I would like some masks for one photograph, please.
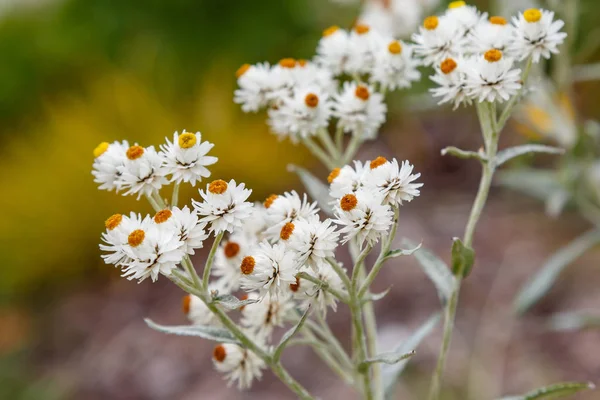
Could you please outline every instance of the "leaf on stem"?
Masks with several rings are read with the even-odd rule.
[[[600,328],[600,315],[593,315],[581,312],[565,312],[561,313],[558,313],[552,316],[548,322],[548,329],[555,331],[577,331],[592,328]]]
[[[559,383],[534,390],[526,394],[518,396],[512,396],[504,397],[498,400],[532,400],[556,398],[569,396],[584,390],[591,390],[595,389],[595,385],[590,382],[567,382],[563,383]]]
[[[421,247],[413,253],[421,268],[433,283],[437,290],[441,301],[444,303],[448,300],[452,292],[454,284],[454,278],[445,262],[440,259],[427,249]],[[407,239],[403,239],[404,243],[409,246],[414,247],[414,243]]]
[[[449,146],[441,150],[441,156],[450,155],[463,159],[469,159],[473,158],[477,159],[482,162],[487,162],[487,159],[484,153],[480,152],[476,152],[463,150],[453,146]]]
[[[497,184],[525,194],[545,202],[552,194],[563,189],[558,179],[557,174],[553,171],[530,169],[523,169],[514,171],[503,171],[496,173],[495,179]]]
[[[286,332],[281,339],[280,343],[278,344],[273,353],[273,361],[277,363],[280,359],[283,351],[289,342],[292,338],[302,327],[307,318],[310,311],[310,303],[307,308],[297,324]]]
[[[218,304],[229,310],[235,310],[246,305],[252,304],[256,303],[260,301],[259,299],[252,299],[240,300],[236,297],[227,293],[226,295],[218,295],[213,297],[212,301],[214,304]]]
[[[414,350],[411,351],[406,353],[400,352],[391,352],[379,354],[372,358],[370,358],[359,364],[358,369],[361,373],[367,370],[370,364],[381,363],[392,365],[407,359],[411,357],[415,354]]]
[[[332,199],[329,194],[329,188],[320,180],[307,170],[301,167],[292,164],[288,165],[288,170],[297,174],[311,198],[317,202],[321,210],[331,217],[333,214],[333,210],[330,203]]]
[[[499,152],[496,157],[496,166],[499,166],[516,157],[527,154],[532,153],[562,154],[564,154],[565,150],[561,148],[550,146],[538,144],[528,144],[513,147],[505,149]]]
[[[400,249],[392,250],[388,251],[385,255],[385,259],[393,258],[401,256],[407,256],[411,255],[422,247],[422,242],[415,247],[411,249]]]
[[[202,325],[167,326],[160,325],[147,318],[144,320],[149,327],[158,331],[165,333],[186,336],[193,336],[215,341],[222,343],[227,343],[240,344],[238,340],[226,329],[217,327]]]
[[[466,278],[470,273],[474,263],[475,259],[475,254],[474,250],[470,247],[464,245],[462,241],[458,238],[453,238],[452,253],[452,270],[454,275],[462,278]]]
[[[428,336],[438,323],[441,315],[437,312],[421,325],[413,334],[394,350],[395,353],[400,354],[405,354],[418,347],[418,346],[423,339]],[[408,358],[392,365],[382,365],[382,374],[386,400],[387,399],[393,399],[396,384],[408,361]]]
[[[392,287],[392,286],[388,287],[385,291],[378,293],[366,293],[363,299],[362,302],[364,304],[370,301],[376,301],[380,300],[386,296],[390,291]]]
[[[542,267],[524,286],[519,293],[514,303],[514,307],[518,313],[523,313],[540,300],[548,291],[552,286],[562,271],[570,264],[592,247],[600,242],[600,230],[595,229],[587,232],[580,236],[564,247],[560,249],[546,261]]]

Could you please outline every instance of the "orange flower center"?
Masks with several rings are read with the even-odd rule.
[[[288,240],[291,236],[295,228],[294,224],[290,222],[287,222],[282,228],[280,232],[280,238],[283,240]]]
[[[504,18],[500,16],[493,16],[489,18],[489,22],[496,25],[505,25],[507,24],[507,20]]]
[[[455,70],[457,66],[457,63],[451,58],[446,58],[448,59],[443,60],[440,66],[441,71],[445,74],[448,74]]]
[[[339,27],[334,25],[329,27],[323,31],[323,37],[326,37],[331,35],[338,31],[340,29]]]
[[[217,194],[222,194],[227,190],[228,186],[228,185],[225,181],[221,180],[215,180],[209,184],[208,190],[210,193]]]
[[[263,204],[265,208],[267,208],[268,209],[278,197],[278,195],[274,194],[272,194],[265,200]]]
[[[355,92],[355,96],[359,98],[364,101],[366,101],[368,100],[370,95],[369,90],[366,86],[360,85],[356,88]]]
[[[187,132],[182,134],[181,134],[178,139],[178,143],[181,148],[187,149],[192,147],[197,143],[197,139],[195,134]]]
[[[172,216],[172,212],[168,209],[158,211],[155,215],[154,218],[155,223],[160,224],[165,222]]]
[[[525,20],[530,23],[538,22],[541,18],[542,14],[539,9],[529,9],[525,11],[524,11],[523,15]]]
[[[370,27],[368,25],[362,24],[357,24],[354,28],[354,30],[357,34],[362,35],[367,33],[370,31]]]
[[[388,162],[388,160],[384,157],[380,156],[370,162],[370,168],[371,170],[375,169],[380,166]]]
[[[341,169],[339,168],[334,168],[328,176],[327,180],[330,184],[339,176]]]
[[[284,58],[279,61],[279,65],[284,68],[294,68],[296,65],[296,60],[293,58]]]
[[[105,226],[107,230],[112,230],[118,227],[120,224],[123,218],[121,214],[115,214],[111,216],[105,221]]]
[[[138,246],[144,241],[145,237],[145,232],[141,229],[137,229],[130,233],[128,237],[128,244],[132,247],[136,247]]]
[[[226,351],[224,346],[222,345],[218,345],[214,348],[213,352],[213,356],[214,360],[218,362],[222,362],[225,360],[226,356]]]
[[[312,93],[310,93],[306,95],[305,99],[305,103],[308,107],[313,108],[317,107],[317,106],[319,103],[319,98],[316,94]]]
[[[343,196],[341,200],[340,201],[340,206],[342,210],[346,211],[350,211],[354,209],[357,205],[358,202],[356,196],[353,194],[348,194],[344,196]]]
[[[240,270],[244,275],[248,275],[252,273],[254,269],[256,263],[254,258],[251,256],[246,256],[248,257],[244,257],[240,266]]]
[[[131,146],[126,152],[126,155],[129,160],[134,160],[140,158],[144,153],[144,148],[138,145],[133,145],[135,146]]]
[[[234,242],[227,242],[224,248],[224,253],[227,258],[232,258],[236,256],[239,252],[240,250],[240,246],[238,243]]]
[[[502,52],[496,49],[492,49],[485,52],[484,57],[490,63],[499,61],[502,57]]]
[[[402,50],[402,47],[399,41],[392,41],[388,46],[388,51],[393,54],[401,54]]]
[[[185,315],[189,314],[191,306],[191,299],[192,301],[191,295],[187,295],[183,297],[182,302],[182,309]]]
[[[439,20],[437,16],[430,16],[426,18],[425,19],[423,23],[423,27],[428,30],[435,30],[437,27],[439,23]]]
[[[291,284],[289,284],[289,287],[292,292],[297,292],[299,290],[300,286],[300,280],[297,276],[296,278],[296,282]]]
[[[250,69],[251,65],[246,63],[247,64],[244,64],[238,68],[235,74],[236,78],[238,78],[238,79],[242,76]]]

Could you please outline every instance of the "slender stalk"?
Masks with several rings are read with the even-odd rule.
[[[154,191],[153,193],[152,191],[152,196],[156,203],[160,208],[161,210],[167,208],[167,206],[165,202],[158,191]]]
[[[279,362],[270,365],[273,372],[281,381],[301,399],[306,400],[312,400],[314,399],[302,385],[293,378],[281,364]]]
[[[158,212],[159,211],[162,209],[152,196],[145,194],[145,196],[150,204],[154,210]]]
[[[173,190],[171,203],[171,207],[177,207],[178,203],[179,192],[180,186],[180,182],[176,182],[174,185]]]
[[[343,142],[344,132],[342,127],[338,126],[335,133],[335,141],[338,152],[338,154],[342,155],[343,153]]]
[[[524,89],[527,80],[532,67],[533,61],[533,57],[530,57],[527,62],[524,70],[522,76],[522,85],[518,93],[511,98],[501,114],[498,120],[497,124],[498,132],[500,132],[503,128],[510,117],[515,106],[520,99]]]
[[[319,129],[317,133],[319,138],[323,144],[325,148],[333,159],[336,164],[338,163],[338,160],[341,154],[338,150],[332,139],[326,129],[322,128],[323,129]]]
[[[331,265],[334,271],[339,276],[343,283],[346,288],[347,291],[350,291],[351,283],[351,282],[348,276],[345,271],[341,266],[335,259],[331,258],[327,258],[327,262]]]
[[[335,289],[331,287],[328,283],[321,280],[305,272],[302,272],[296,275],[298,278],[306,280],[315,284],[319,286],[320,290],[324,290],[331,294],[339,300],[344,303],[348,303],[349,301],[348,297],[342,293]]]
[[[201,287],[205,290],[207,290],[211,272],[213,261],[221,241],[224,235],[224,230],[223,232],[218,233],[215,238],[207,259],[203,272],[202,285]]]
[[[201,285],[200,279],[188,255],[186,255],[182,260],[182,264],[184,268],[188,274],[190,279],[192,280],[195,287],[199,288],[203,287]]]
[[[335,168],[335,164],[329,155],[328,155],[314,142],[309,138],[302,138],[302,142],[312,154],[320,160],[327,168],[331,169]]]
[[[348,355],[343,347],[329,327],[324,316],[319,313],[315,313],[320,327],[323,333],[327,334],[327,339],[335,350],[335,351],[340,359],[348,368],[352,369],[352,363]]]
[[[352,160],[356,153],[359,147],[362,142],[361,138],[357,135],[353,135],[347,147],[343,157],[342,160],[342,164],[346,165],[347,164]]]

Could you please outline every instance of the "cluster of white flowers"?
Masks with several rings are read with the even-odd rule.
[[[99,189],[111,191],[125,191],[123,195],[137,194],[139,198],[142,194],[149,196],[157,192],[164,185],[171,183],[189,183],[193,186],[202,179],[210,176],[210,172],[206,167],[217,162],[217,158],[207,155],[214,145],[208,142],[202,142],[200,132],[194,133],[184,131],[180,134],[174,133],[172,143],[167,137],[166,144],[160,146],[161,150],[157,152],[154,146],[144,147],[137,145],[130,146],[127,141],[109,143],[104,141],[94,149],[94,161],[92,173],[95,177],[94,182],[99,183]]]
[[[470,104],[474,101],[502,102],[517,94],[522,85],[521,70],[517,63],[530,58],[533,63],[538,63],[542,57],[549,58],[552,53],[558,53],[558,47],[564,40],[567,34],[560,31],[564,24],[561,20],[554,20],[554,12],[537,9],[529,9],[512,18],[511,24],[503,16],[492,16],[479,12],[475,6],[466,5],[464,1],[453,1],[443,15],[426,17],[418,33],[413,34],[412,38],[415,43],[414,52],[417,56],[422,58],[423,64],[435,67],[435,73],[431,78],[438,86],[431,90],[435,97],[440,97],[440,103],[453,103],[455,108],[462,104]]]
[[[287,58],[272,67],[267,63],[253,65],[245,64],[236,73],[239,88],[235,92],[234,101],[242,106],[243,111],[252,113],[267,108],[269,126],[273,132],[281,138],[288,137],[294,142],[327,132],[332,121],[337,121],[337,127],[348,133],[364,139],[373,139],[384,121],[387,108],[384,102],[384,93],[388,90],[411,87],[411,83],[420,79],[420,73],[417,69],[419,62],[414,56],[410,45],[362,24],[358,24],[350,32],[333,26],[325,30],[317,48],[314,61],[298,60]],[[344,80],[351,77],[352,81]]]
[[[364,2],[358,22],[362,24],[366,24],[373,27],[382,32],[397,38],[404,38],[409,36],[417,27],[424,15],[439,4],[439,0],[369,0]]]

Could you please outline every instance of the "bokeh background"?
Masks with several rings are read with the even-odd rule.
[[[0,7],[0,255],[0,399],[285,399],[293,397],[268,373],[248,394],[227,388],[210,363],[212,344],[199,340],[162,335],[147,328],[142,319],[148,316],[165,323],[180,324],[186,321],[180,310],[181,291],[165,280],[138,284],[120,279],[117,271],[102,264],[97,247],[105,218],[115,212],[151,211],[145,202],[97,191],[91,177],[92,150],[98,142],[126,139],[145,145],[159,144],[176,129],[201,130],[220,160],[212,176],[246,182],[259,202],[270,193],[302,187],[286,167],[290,163],[302,164],[324,179],[327,173],[305,150],[270,136],[262,115],[244,115],[232,101],[238,65],[286,57],[311,58],[322,29],[333,24],[350,27],[358,14],[359,4],[342,5],[323,0],[1,0]],[[544,328],[546,317],[561,310],[600,309],[600,253],[593,249],[575,262],[543,301],[523,317],[515,316],[510,305],[517,291],[548,255],[589,228],[589,223],[573,209],[549,219],[541,202],[511,190],[495,187],[476,234],[477,265],[464,285],[447,375],[446,399],[491,399],[502,394],[518,393],[559,380],[600,380],[600,329],[553,333]],[[398,236],[420,241],[449,261],[451,237],[461,235],[479,179],[478,163],[441,157],[438,150],[448,145],[474,149],[480,145],[476,118],[472,110],[429,109],[418,100],[425,87],[416,87],[413,91],[391,95],[389,118],[378,141],[365,145],[359,157],[365,159],[380,155],[410,160],[422,174],[422,196],[403,208]],[[385,343],[398,343],[440,307],[434,288],[410,258],[392,262],[375,284],[383,291],[391,281],[393,291],[376,306]],[[321,366],[312,352],[293,349],[283,359],[293,374],[320,398],[353,398],[352,392]],[[424,399],[441,336],[440,327],[421,345],[402,378],[397,399]],[[575,84],[571,99],[579,119],[600,118],[599,83]],[[578,38],[599,37],[595,26],[600,16],[600,4],[595,0],[581,0]],[[532,141],[531,131],[512,123],[503,137],[503,146]],[[348,344],[349,319],[344,309],[329,315],[334,331]],[[555,157],[536,158],[536,166],[554,167]],[[181,195],[185,200],[198,195],[191,187]],[[580,395],[579,399],[599,399],[599,392]],[[600,56],[593,47],[585,57],[592,61]],[[526,158],[517,163],[530,164],[535,161]],[[487,10],[487,0],[476,3]],[[518,7],[530,2],[512,1]]]

